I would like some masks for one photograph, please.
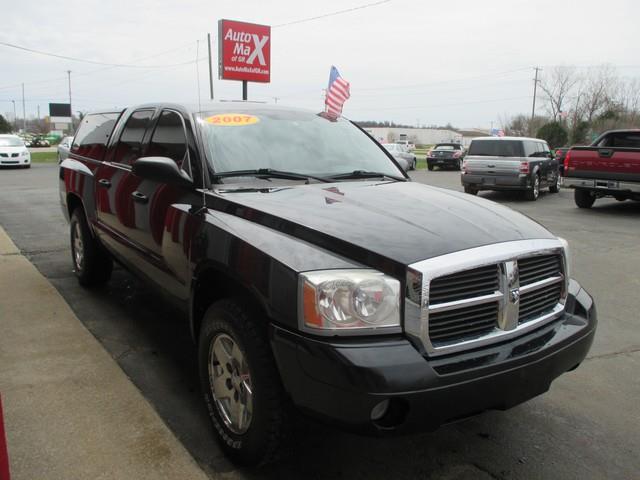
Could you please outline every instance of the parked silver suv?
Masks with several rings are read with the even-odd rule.
[[[472,140],[462,168],[461,181],[466,193],[475,195],[481,190],[524,190],[528,200],[537,200],[541,188],[548,187],[550,192],[555,193],[559,191],[559,177],[558,162],[552,153],[546,141],[534,138],[514,137],[483,137]]]

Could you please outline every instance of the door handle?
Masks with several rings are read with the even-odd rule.
[[[148,197],[145,195],[137,191],[135,191],[130,195],[133,197],[134,201],[139,203],[146,204],[148,201]]]
[[[603,157],[608,158],[612,156],[613,152],[613,150],[609,149],[600,149],[599,152],[598,151],[600,157]]]
[[[98,182],[99,186],[105,188],[109,188],[111,187],[111,183],[109,180],[102,178],[103,179],[99,179]]]

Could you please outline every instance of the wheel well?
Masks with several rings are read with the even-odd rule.
[[[245,297],[248,301],[255,302],[259,307],[261,304],[257,299],[254,292],[252,292],[239,282],[228,275],[214,268],[208,268],[197,275],[193,288],[190,319],[193,338],[197,341],[202,320],[206,311],[211,304],[221,299],[235,297]]]
[[[67,194],[67,207],[69,216],[70,218],[74,211],[77,207],[83,208],[82,200],[76,195],[72,193]]]

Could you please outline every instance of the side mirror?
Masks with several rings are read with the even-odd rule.
[[[132,170],[133,174],[142,178],[180,187],[188,187],[194,184],[187,174],[180,170],[177,165],[172,159],[165,157],[141,157],[134,162]]]

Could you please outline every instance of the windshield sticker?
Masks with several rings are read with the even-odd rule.
[[[215,115],[205,118],[205,122],[218,126],[242,126],[254,124],[260,121],[258,117],[252,115],[233,113],[224,113]]]

